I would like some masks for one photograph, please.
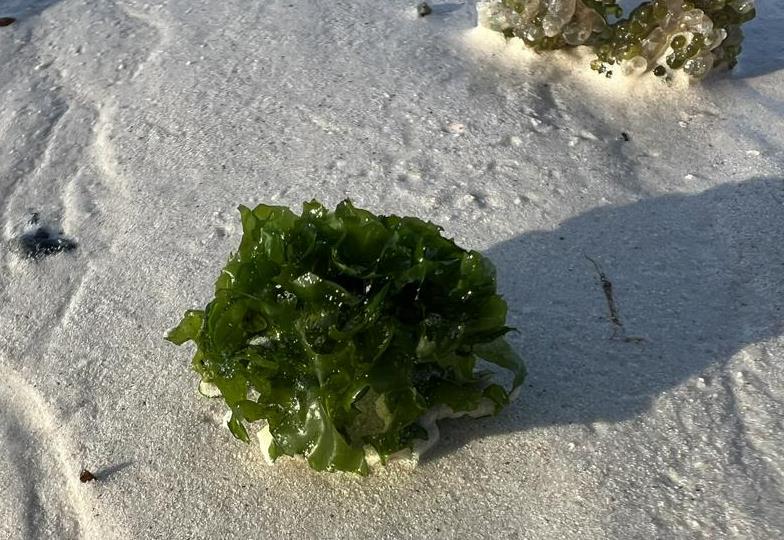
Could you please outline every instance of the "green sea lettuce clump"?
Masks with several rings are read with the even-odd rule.
[[[651,71],[658,76],[669,75],[679,69],[694,78],[702,78],[714,68],[734,66],[741,51],[742,34],[741,26],[756,16],[754,0],[655,0],[643,2],[626,17],[616,0],[489,0],[481,3],[483,24],[510,37],[518,37],[528,46],[538,51],[586,45],[593,48],[597,56],[590,66],[595,70],[610,76],[615,68],[626,75],[636,75]]]
[[[261,205],[252,210],[241,205],[243,236],[237,253],[231,256],[215,285],[215,298],[202,310],[190,310],[166,338],[178,345],[191,340],[197,347],[192,366],[204,382],[215,386],[232,412],[228,425],[234,436],[246,442],[250,439],[246,424],[265,421],[271,438],[269,456],[304,456],[314,469],[367,473],[366,450],[373,448],[383,459],[428,436],[417,420],[432,408],[445,406],[455,412],[470,411],[491,402],[496,412],[509,402],[511,392],[521,385],[525,374],[523,363],[505,340],[507,304],[496,292],[495,270],[489,260],[477,252],[463,249],[442,235],[440,227],[413,217],[379,216],[355,207],[346,199],[333,212],[314,201],[304,204],[301,216],[284,207]],[[511,371],[511,385],[507,388],[490,380],[494,370],[479,370],[483,362]]]

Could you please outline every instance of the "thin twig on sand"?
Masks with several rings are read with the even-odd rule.
[[[609,319],[613,326],[613,334],[610,339],[620,339],[626,342],[632,342],[637,343],[645,341],[645,338],[634,336],[626,336],[624,327],[621,321],[617,304],[614,296],[612,283],[595,260],[588,256],[584,255],[586,259],[592,263],[599,278],[609,311]]]

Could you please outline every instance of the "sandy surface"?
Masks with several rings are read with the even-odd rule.
[[[781,37],[784,9],[777,0],[761,0],[738,70],[690,88],[667,88],[651,77],[637,84],[599,78],[568,55],[537,57],[475,27],[472,2],[436,2],[433,16],[417,19],[413,0],[36,1],[4,0],[0,12],[19,21],[0,30],[0,500],[0,538],[496,537],[545,538],[779,538],[784,532],[784,53]],[[240,236],[235,206],[260,202],[296,205],[315,196],[331,206],[348,195],[362,208],[431,218],[465,246],[483,250],[495,261],[530,375],[521,398],[498,418],[444,422],[441,444],[414,473],[398,467],[368,478],[313,473],[292,460],[268,469],[257,448],[237,443],[221,426],[221,407],[198,396],[188,348],[176,348],[161,338],[187,308],[203,305],[211,296],[211,283]],[[32,261],[11,250],[32,213],[79,244],[77,249]],[[596,270],[586,256],[596,261],[612,283],[623,329],[613,330]],[[98,475],[96,482],[79,483],[84,466]]]

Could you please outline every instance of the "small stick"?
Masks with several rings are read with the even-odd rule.
[[[646,338],[639,336],[627,336],[622,322],[621,322],[618,308],[614,298],[612,282],[607,277],[597,262],[586,255],[585,256],[593,265],[601,283],[608,307],[610,319],[613,325],[613,334],[611,339],[619,338],[623,341],[629,343],[643,343],[647,341]]]
[[[619,312],[613,294],[613,287],[611,282],[604,273],[598,263],[592,258],[585,255],[585,256],[593,265],[601,283],[608,307],[610,319],[614,326],[614,337],[623,328],[623,324],[620,319]]]

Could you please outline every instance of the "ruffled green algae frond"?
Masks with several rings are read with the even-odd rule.
[[[476,251],[465,250],[443,236],[438,226],[412,217],[378,216],[343,201],[333,212],[314,201],[304,205],[301,216],[284,207],[261,205],[252,210],[241,206],[243,237],[237,252],[230,259],[215,283],[215,296],[203,310],[190,310],[167,338],[178,345],[192,340],[196,345],[193,367],[205,385],[215,388],[232,412],[228,426],[235,437],[249,442],[248,429],[257,422],[267,422],[263,430],[271,436],[264,453],[272,459],[284,455],[304,457],[317,470],[367,473],[366,451],[384,459],[427,438],[427,430],[417,421],[434,408],[453,411],[500,410],[524,381],[524,364],[503,337],[512,329],[506,326],[507,305],[496,291],[495,271],[490,261]],[[493,372],[479,369],[482,362],[510,371],[511,384],[506,387],[493,381]]]
[[[490,0],[480,3],[481,20],[484,25],[509,37],[517,37],[534,50],[543,51],[585,45],[594,49],[596,57],[591,64],[592,69],[610,76],[617,71],[626,75],[638,75],[648,72],[663,78],[679,70],[696,79],[704,78],[713,69],[734,67],[741,50],[742,35],[741,26],[756,16],[754,0],[657,0],[643,2],[626,17],[616,0]]]

